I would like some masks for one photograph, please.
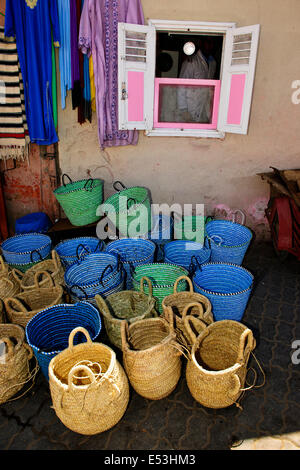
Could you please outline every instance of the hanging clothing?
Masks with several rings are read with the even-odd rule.
[[[91,122],[92,113],[91,110],[91,103],[89,97],[89,83],[86,82],[86,69],[88,62],[88,57],[81,52],[78,47],[78,35],[77,33],[76,42],[76,47],[79,58],[79,74],[80,80],[79,85],[77,89],[78,98],[78,123],[83,124],[87,119]],[[82,0],[76,0],[77,27],[77,31],[79,31],[81,14],[84,1]]]
[[[71,54],[71,72],[72,80],[71,78],[72,88],[72,108],[75,109],[80,105],[80,98],[81,94],[80,85],[80,66],[79,62],[78,39],[78,32],[77,9],[77,0],[70,0],[70,26],[71,30],[70,34]]]
[[[138,131],[122,131],[118,129],[118,50],[118,22],[124,22],[138,24],[144,24],[144,17],[141,2],[140,0],[85,0],[80,22],[79,37],[79,47],[83,53],[88,55],[89,58],[92,53],[96,95],[96,104],[98,123],[98,131],[99,141],[101,148],[134,144],[138,141]]]
[[[53,120],[55,128],[56,129],[57,129],[58,123],[58,118],[57,97],[57,86],[56,67],[56,63],[55,48],[52,40],[52,88],[53,108]]]
[[[23,160],[27,153],[29,141],[24,101],[24,89],[15,40],[7,40],[4,36],[4,27],[0,26],[0,79],[1,83],[0,92],[0,159],[5,160],[12,159]]]
[[[58,13],[60,32],[59,64],[60,74],[61,103],[62,109],[66,108],[66,101],[67,91],[72,89],[71,59],[71,45],[70,34],[71,34],[70,27],[70,0],[57,0],[58,6]]]
[[[40,145],[49,145],[58,141],[53,118],[52,77],[52,44],[51,25],[52,27],[54,45],[58,48],[60,39],[56,0],[6,0],[5,23],[5,37],[16,37],[17,48],[25,90],[25,104],[30,140]]]
[[[212,95],[209,87],[178,87],[177,96],[177,102],[179,111],[183,113],[183,112],[187,111],[194,122],[202,123],[206,123],[210,122],[212,109],[211,102]],[[195,55],[190,57],[183,62],[179,76],[179,78],[194,79],[211,79],[214,77],[216,69],[216,61],[213,59],[208,63],[200,49],[199,49]]]
[[[92,54],[89,58],[89,68],[90,86],[91,104],[92,111],[95,112],[96,112],[96,98],[95,94],[96,94],[95,90],[94,73],[93,67],[93,63]]]

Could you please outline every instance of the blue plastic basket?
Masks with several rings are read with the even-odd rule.
[[[52,223],[50,219],[46,213],[42,212],[37,212],[28,214],[22,217],[17,219],[15,223],[15,234],[32,233],[47,233],[48,229],[51,227]]]
[[[51,238],[47,235],[36,233],[16,235],[5,240],[1,245],[2,253],[5,260],[9,265],[29,265],[33,263],[42,261],[50,255],[51,249]]]
[[[106,247],[105,252],[110,253],[116,253],[119,255],[126,273],[126,289],[132,289],[132,283],[131,274],[135,267],[141,265],[154,262],[154,258],[156,246],[153,242],[149,240],[143,239],[123,238],[125,239],[119,239],[109,243]]]
[[[194,273],[197,268],[203,264],[209,262],[211,254],[211,250],[205,247],[200,243],[188,241],[180,240],[176,240],[168,243],[164,246],[164,262],[181,266],[187,269],[190,273]]]
[[[101,296],[104,299],[112,294],[125,290],[125,272],[126,271],[122,270],[122,274],[120,278],[121,279],[118,279],[115,285],[109,287],[109,288],[101,290],[102,291],[98,292]],[[96,307],[97,307],[97,303],[94,295],[89,297],[86,293],[84,288],[80,289],[81,295],[80,294],[79,296],[77,291],[77,295],[74,295],[72,291],[72,287],[71,289],[70,287],[69,292],[71,298],[71,302],[75,303],[79,301],[84,301],[90,303]]]
[[[69,336],[73,329],[79,326],[84,327],[89,333],[92,340],[95,340],[100,333],[101,329],[101,319],[98,309],[86,302],[79,302],[76,304],[60,304],[42,310],[31,319],[27,324],[25,329],[27,342],[32,349],[42,371],[45,377],[48,379],[48,367],[51,359],[57,354],[68,347],[68,342]],[[78,333],[75,338],[74,345],[86,341],[85,335]]]
[[[160,214],[158,215],[152,215],[152,228],[150,233],[149,231],[147,238],[155,243],[157,248],[156,253],[156,262],[163,262],[164,258],[164,247],[166,243],[170,242],[173,238],[174,222],[171,216]]]
[[[224,263],[208,263],[203,265],[193,276],[193,283],[195,291],[205,296],[211,301],[213,314],[215,321],[224,320],[232,320],[241,321],[249,299],[253,286],[254,277],[249,271],[239,265]]]
[[[252,238],[252,233],[250,229],[240,224],[225,220],[212,220],[206,226],[206,231],[208,243],[211,249],[211,262],[223,262],[241,265]]]
[[[123,268],[119,257],[114,254],[101,252],[103,253],[94,253],[86,256],[69,267],[65,272],[64,277],[67,289],[72,296],[78,299],[87,298],[91,299],[95,297],[96,293],[102,295],[121,284],[123,277]]]
[[[70,266],[80,259],[84,257],[88,254],[102,252],[105,246],[104,241],[94,237],[77,237],[73,238],[64,240],[56,245],[55,249],[60,258],[63,265],[66,268]]]

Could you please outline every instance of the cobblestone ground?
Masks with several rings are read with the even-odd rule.
[[[60,422],[51,406],[51,399],[47,382],[40,372],[32,390],[25,396],[0,407],[0,449],[5,450],[185,450],[226,450],[246,442],[251,443],[258,438],[263,438],[268,449],[269,436],[278,436],[290,434],[296,436],[293,442],[300,444],[299,436],[300,420],[299,392],[300,388],[300,365],[293,365],[291,358],[293,341],[300,338],[300,281],[299,276],[300,264],[292,257],[282,263],[275,255],[272,246],[268,244],[252,245],[243,263],[255,276],[255,286],[242,322],[253,330],[257,343],[255,353],[265,372],[266,382],[264,387],[248,391],[241,402],[243,410],[234,406],[220,410],[207,409],[194,401],[188,390],[183,372],[182,377],[175,391],[167,398],[160,401],[150,401],[138,396],[132,389],[129,406],[122,420],[113,429],[98,435],[87,437],[71,432]],[[256,367],[253,358],[250,365]]]

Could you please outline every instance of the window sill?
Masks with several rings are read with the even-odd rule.
[[[146,130],[145,133],[146,136],[156,136],[183,137],[206,138],[210,138],[225,139],[225,133],[217,130],[193,129],[175,129],[177,128],[171,129],[162,128],[160,129],[156,128],[149,131]]]

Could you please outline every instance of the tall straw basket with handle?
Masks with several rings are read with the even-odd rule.
[[[129,386],[127,377],[122,367],[116,358],[115,352],[109,347],[101,343],[92,342],[88,332],[81,326],[72,331],[69,337],[69,344],[67,348],[52,359],[49,365],[49,385],[54,409],[58,417],[66,427],[77,433],[85,435],[94,435],[110,429],[118,423],[126,411],[129,399]],[[74,346],[74,337],[79,332],[86,336],[86,342]]]

